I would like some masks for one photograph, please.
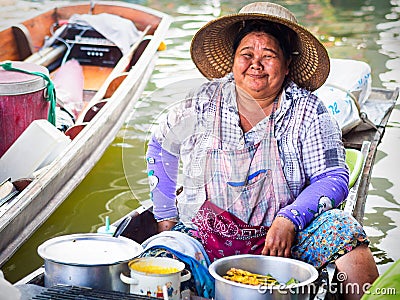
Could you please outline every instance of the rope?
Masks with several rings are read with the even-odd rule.
[[[9,71],[14,71],[29,74],[38,76],[42,77],[46,82],[47,80],[47,89],[48,93],[47,94],[46,101],[50,101],[50,105],[48,113],[48,121],[55,126],[56,124],[56,118],[55,114],[56,104],[56,99],[55,88],[53,83],[51,79],[47,75],[40,72],[33,72],[13,67],[11,62],[4,62],[6,63],[1,63],[0,65],[4,70]]]
[[[353,101],[354,102],[359,113],[360,113],[360,105],[355,95],[350,91],[338,85],[330,83],[325,83],[326,86],[330,87],[335,88],[346,93]]]

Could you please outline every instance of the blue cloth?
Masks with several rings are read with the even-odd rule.
[[[148,252],[153,250],[160,249],[166,250],[170,252],[187,265],[189,266],[192,276],[194,280],[197,294],[202,297],[209,298],[214,298],[214,290],[215,280],[210,274],[207,268],[199,262],[194,258],[168,247],[161,245],[157,245],[149,248],[144,252]]]

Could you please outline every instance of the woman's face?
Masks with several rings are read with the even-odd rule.
[[[263,99],[276,96],[280,91],[285,78],[289,71],[288,66],[290,62],[285,60],[282,49],[280,48],[279,43],[273,36],[262,32],[251,32],[242,39],[237,49],[234,57],[233,70],[236,85],[255,99]]]

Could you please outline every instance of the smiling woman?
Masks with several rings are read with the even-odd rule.
[[[207,23],[194,36],[191,46],[192,59],[198,68],[210,81],[190,92],[184,100],[172,107],[152,132],[146,155],[151,182],[157,177],[157,185],[152,185],[151,196],[153,211],[161,231],[170,230],[186,233],[193,239],[200,241],[211,261],[239,254],[258,254],[270,256],[291,257],[308,263],[319,269],[329,263],[335,263],[339,271],[348,274],[346,283],[359,284],[372,283],[379,275],[369,247],[369,242],[361,225],[351,216],[336,208],[344,201],[348,193],[349,174],[345,162],[345,153],[340,129],[320,99],[312,92],[324,83],[329,73],[329,59],[326,49],[308,30],[300,26],[291,12],[282,6],[267,2],[257,2],[244,6],[238,13],[220,17]],[[181,160],[183,189],[177,200],[174,193],[177,187],[178,167]],[[147,249],[144,255],[159,255],[160,250]],[[163,255],[172,255],[167,248]],[[279,37],[279,29],[284,31]]]
[[[43,263],[36,254],[36,247],[45,240],[57,235],[80,232],[95,232],[96,228],[104,224],[104,219],[107,214],[114,221],[138,205],[138,200],[147,200],[149,191],[143,157],[148,129],[152,127],[157,112],[168,108],[181,94],[185,94],[189,86],[185,79],[196,78],[201,75],[190,60],[189,45],[195,31],[217,15],[237,12],[244,3],[249,3],[254,1],[226,1],[149,0],[140,2],[175,16],[175,21],[172,25],[166,41],[167,50],[159,53],[160,58],[150,83],[146,89],[146,95],[150,95],[156,90],[158,97],[144,97],[111,146],[95,168],[55,213],[23,247],[3,269],[9,279],[14,282]],[[316,0],[294,1],[277,0],[276,2],[287,6],[303,24],[307,26],[326,46],[331,57],[357,59],[367,62],[372,67],[372,82],[374,87],[384,87],[392,89],[400,85],[398,63],[400,58],[398,33],[399,3],[391,0],[315,1]],[[398,160],[400,143],[399,110],[395,108],[378,151],[366,207],[364,226],[371,240],[371,248],[381,273],[389,267],[395,260],[400,259],[398,248],[400,220],[400,183],[397,169],[393,167]],[[0,26],[5,27],[46,9],[58,1],[32,1],[10,0],[13,4],[9,6],[2,6]],[[226,64],[215,62],[223,71]],[[228,56],[232,60],[232,50]],[[125,161],[122,167],[121,156]]]

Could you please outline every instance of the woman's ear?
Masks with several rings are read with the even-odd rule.
[[[288,75],[290,70],[290,64],[292,60],[291,56],[290,58],[286,60],[286,70],[287,68],[285,75]]]

